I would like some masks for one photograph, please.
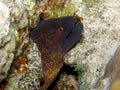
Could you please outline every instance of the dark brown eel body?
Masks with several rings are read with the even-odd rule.
[[[49,19],[38,23],[37,26],[30,31],[30,38],[37,44],[39,51],[40,49],[41,54],[43,69],[44,78],[43,81],[43,85],[42,85],[40,90],[47,90],[47,89],[52,82],[54,81],[55,77],[56,77],[63,66],[63,60],[64,56],[69,49],[71,48],[79,41],[83,31],[83,24],[74,17],[72,16],[66,16],[68,17],[57,18]]]

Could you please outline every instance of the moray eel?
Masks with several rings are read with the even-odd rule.
[[[68,50],[69,50],[80,40],[83,30],[83,24],[79,21],[73,16],[65,16],[67,17],[55,18],[46,20],[38,23],[37,26],[30,31],[30,37],[33,41],[33,42],[37,44],[39,51],[40,49],[42,62],[44,78],[43,79],[43,85],[39,86],[41,87],[40,90],[47,90],[47,89],[54,80],[63,66],[64,62],[63,61],[64,56]]]

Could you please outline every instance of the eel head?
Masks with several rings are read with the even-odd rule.
[[[72,16],[66,16],[68,17],[55,18],[46,20],[38,23],[37,26],[30,31],[30,38],[37,44],[39,51],[40,49],[41,54],[42,62],[44,77],[43,81],[44,81],[43,85],[41,86],[41,90],[46,90],[53,81],[61,69],[63,65],[63,58],[67,51],[70,49],[79,41],[83,31],[83,24],[74,17]]]

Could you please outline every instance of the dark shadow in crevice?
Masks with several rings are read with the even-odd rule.
[[[60,75],[65,72],[66,73],[70,75],[73,75],[78,76],[78,75],[74,70],[74,68],[69,65],[64,65],[62,69],[56,78],[53,82],[49,87],[47,90],[53,90],[53,89],[56,85],[56,84],[59,80],[60,79]]]

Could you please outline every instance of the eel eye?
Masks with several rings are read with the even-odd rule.
[[[59,33],[60,32],[64,32],[64,28],[63,27],[59,27],[61,28],[58,28]]]

